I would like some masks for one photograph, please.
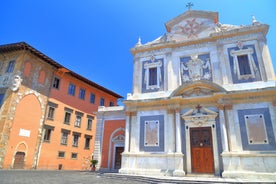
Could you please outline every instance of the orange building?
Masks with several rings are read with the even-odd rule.
[[[98,169],[102,171],[117,171],[121,168],[122,158],[122,154],[124,150],[125,146],[125,135],[126,137],[125,131],[126,117],[125,110],[123,106],[118,106],[116,107],[99,107],[97,114],[96,112],[97,120],[97,125],[95,142],[94,157],[96,159],[99,161],[98,165]]]
[[[93,112],[97,110],[98,106],[117,106],[117,99],[122,97],[121,96],[71,71],[24,42],[19,43],[9,44],[0,46],[0,104],[1,108],[0,113],[0,168],[49,169],[87,169],[94,149],[94,138],[96,126],[96,118]]]

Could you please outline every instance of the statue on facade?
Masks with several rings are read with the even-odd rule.
[[[221,32],[228,31],[233,29],[240,28],[240,26],[227,24],[223,24],[219,22],[218,21],[215,28],[216,32]]]

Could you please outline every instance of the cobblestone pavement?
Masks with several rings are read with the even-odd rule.
[[[50,171],[30,170],[0,170],[0,184],[140,184],[145,182],[132,181],[125,178],[107,178],[95,173],[79,171]]]

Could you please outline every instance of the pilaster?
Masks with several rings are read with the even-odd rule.
[[[180,117],[180,109],[176,109],[175,112],[175,124],[176,140],[176,151],[177,153],[181,153],[182,148],[181,141],[181,132]]]
[[[125,153],[130,152],[130,148],[131,132],[131,128],[132,118],[133,116],[137,116],[137,112],[133,112],[127,111],[126,114],[126,118],[125,133],[125,146],[124,151]]]
[[[229,150],[228,140],[227,129],[225,117],[225,107],[224,105],[220,105],[218,106],[219,112],[219,117],[220,125],[222,141],[223,152],[228,152]]]

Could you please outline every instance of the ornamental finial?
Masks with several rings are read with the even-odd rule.
[[[258,20],[257,21],[254,15],[252,15],[252,25],[259,25],[260,23]]]
[[[138,40],[138,41],[135,46],[139,46],[143,44],[141,44],[141,39],[139,35]]]

